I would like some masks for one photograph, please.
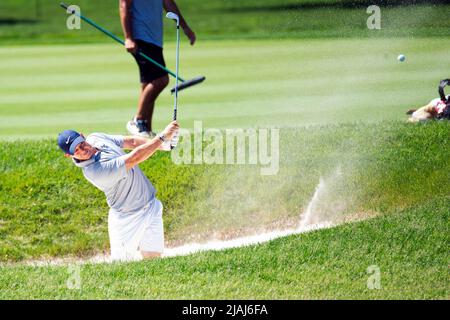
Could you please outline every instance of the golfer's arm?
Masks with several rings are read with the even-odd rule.
[[[119,0],[119,4],[120,18],[123,31],[125,39],[132,39],[131,18],[131,6],[132,0]]]
[[[175,1],[173,0],[163,0],[163,5],[166,12],[173,12],[178,15],[178,16],[180,20],[180,24],[183,29],[187,27],[188,27],[188,25],[184,19]]]
[[[132,150],[133,150],[137,147],[146,143],[150,140],[148,139],[143,137],[137,136],[125,136],[124,139],[122,147],[125,149]]]
[[[126,168],[130,169],[149,158],[158,150],[162,143],[162,141],[157,137],[156,137],[137,147],[132,151],[125,156],[125,160]]]

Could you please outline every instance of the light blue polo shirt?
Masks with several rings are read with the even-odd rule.
[[[122,149],[124,137],[119,135],[109,135],[102,133],[94,133],[85,138],[88,143],[99,150],[91,159],[84,161],[78,162],[74,160],[75,165],[82,168],[83,173],[86,179],[99,189],[105,193],[109,207],[116,212],[123,213],[130,213],[137,212],[152,202],[155,198],[155,188],[137,165],[127,171],[124,158],[126,154]]]
[[[162,48],[163,46],[163,0],[133,0],[131,8],[131,19],[133,38],[137,40],[140,40],[154,44]]]

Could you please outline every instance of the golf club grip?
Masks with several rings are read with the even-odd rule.
[[[123,45],[125,45],[124,41],[119,38],[112,33],[98,25],[94,22],[88,18],[83,16],[80,12],[80,14],[76,14],[76,13],[74,10],[70,13],[75,14],[84,21],[103,33],[107,35],[119,43]],[[60,3],[60,6],[65,9],[67,10],[70,8],[64,3]]]

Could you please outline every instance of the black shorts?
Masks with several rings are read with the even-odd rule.
[[[139,67],[140,75],[140,79],[141,83],[148,83],[154,80],[164,76],[168,74],[167,72],[146,59],[139,54],[135,54],[134,57]],[[163,49],[160,47],[151,43],[145,42],[141,40],[135,40],[139,51],[143,52],[146,55],[160,64],[166,66],[163,55]]]

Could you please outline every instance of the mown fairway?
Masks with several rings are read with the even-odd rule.
[[[441,39],[383,39],[371,40],[348,39],[344,40],[282,40],[259,41],[253,40],[200,42],[194,47],[182,46],[181,71],[186,79],[203,73],[208,78],[205,83],[180,94],[180,121],[182,126],[191,128],[194,120],[202,120],[204,127],[298,126],[344,122],[404,119],[405,109],[426,103],[437,96],[436,89],[437,80],[443,77],[442,68],[450,57]],[[87,133],[94,131],[125,133],[125,123],[134,115],[138,92],[138,72],[133,59],[119,46],[112,44],[94,45],[7,47],[0,48],[0,67],[2,74],[0,81],[0,139],[55,137],[61,129],[72,128]],[[167,89],[158,101],[154,127],[161,129],[170,119],[173,100]],[[173,45],[166,46],[166,61],[173,68]],[[406,54],[408,61],[401,64],[395,59],[400,52]]]

